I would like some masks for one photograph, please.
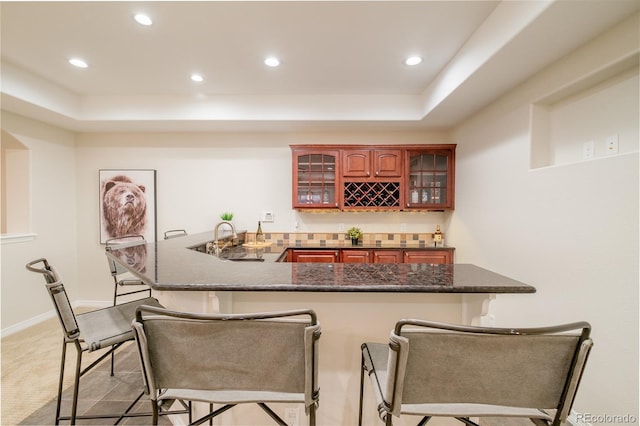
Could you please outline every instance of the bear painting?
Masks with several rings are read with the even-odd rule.
[[[103,224],[103,229],[106,234],[106,238],[115,238],[130,235],[144,235],[146,230],[147,222],[147,210],[146,189],[145,185],[135,183],[127,176],[121,175],[117,175],[103,181],[101,185]]]

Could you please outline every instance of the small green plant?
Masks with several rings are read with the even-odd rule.
[[[233,218],[233,213],[229,212],[225,212],[221,214],[220,217],[223,221],[231,221]]]
[[[347,236],[351,239],[359,239],[362,235],[362,231],[357,227],[352,227],[347,230]]]

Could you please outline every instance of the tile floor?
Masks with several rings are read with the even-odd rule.
[[[53,425],[55,420],[55,408],[62,339],[62,334],[56,319],[51,319],[2,339],[2,425]],[[110,376],[109,359],[105,360],[82,378],[80,383],[79,414],[90,414],[109,412],[123,412],[142,391],[143,385],[135,346],[129,343],[122,347],[116,355],[116,367],[114,376]],[[65,414],[69,412],[71,406],[73,370],[76,352],[72,345],[67,349],[66,376],[64,387],[62,409]],[[124,418],[120,425],[150,424],[150,417]],[[134,409],[133,412],[147,412],[151,408],[148,399],[144,396]],[[114,424],[116,419],[78,420],[77,424]],[[94,354],[84,354],[83,366],[87,365],[96,358]],[[161,417],[159,423],[167,425],[172,423],[166,418]]]

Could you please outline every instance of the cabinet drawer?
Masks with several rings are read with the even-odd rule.
[[[452,263],[452,252],[449,250],[404,250],[404,263],[417,263],[440,264],[448,264]]]
[[[372,250],[373,263],[403,263],[402,251],[396,250]]]
[[[339,250],[290,250],[289,262],[304,262],[327,263],[339,263]]]
[[[341,263],[369,263],[371,255],[369,250],[355,250],[348,249],[344,250],[341,250]]]

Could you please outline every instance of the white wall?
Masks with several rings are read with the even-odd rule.
[[[231,211],[235,214],[233,221],[239,229],[255,230],[262,211],[269,210],[274,212],[275,222],[262,224],[263,231],[315,231],[338,232],[340,223],[345,224],[345,228],[357,223],[365,232],[400,232],[402,223],[408,232],[432,232],[439,223],[446,234],[450,213],[433,212],[429,213],[298,213],[291,208],[292,166],[290,144],[372,144],[447,143],[446,135],[428,133],[396,132],[359,132],[347,133],[327,132],[323,133],[274,133],[270,134],[236,133],[147,133],[125,134],[83,134],[78,136],[77,158],[78,228],[83,236],[79,242],[79,276],[82,281],[94,284],[82,287],[81,298],[88,300],[103,300],[108,298],[109,283],[103,246],[99,246],[98,223],[98,169],[140,168],[157,170],[157,221],[159,239],[168,229],[183,228],[192,233],[213,230],[222,212]]]
[[[457,261],[474,263],[534,285],[537,289],[536,295],[500,295],[493,304],[497,326],[534,326],[582,320],[592,323],[595,345],[574,408],[578,413],[638,415],[638,213],[639,209],[638,140],[638,91],[616,92],[621,99],[602,108],[610,114],[631,118],[619,124],[619,135],[626,135],[624,154],[531,170],[529,166],[529,108],[531,102],[612,61],[623,43],[611,32],[546,70],[466,122],[454,135],[458,146],[456,210],[450,225],[449,242],[457,247]],[[633,22],[616,31],[635,32],[635,44],[629,48],[637,51],[638,16]],[[581,119],[593,124],[592,114],[598,114],[598,110],[590,109]],[[637,87],[637,71],[632,87]],[[603,128],[593,129],[594,135]]]
[[[31,216],[32,232],[37,235],[33,240],[9,244],[5,243],[1,246],[2,326],[3,330],[10,326],[16,326],[37,316],[52,311],[53,307],[44,286],[44,281],[42,277],[26,270],[25,263],[45,256],[59,271],[71,296],[79,294],[76,265],[77,259],[77,234],[76,219],[77,215],[75,173],[76,164],[74,135],[70,133],[41,123],[8,113],[2,112],[2,128],[16,138],[30,150],[31,172],[30,196],[32,209]]]

